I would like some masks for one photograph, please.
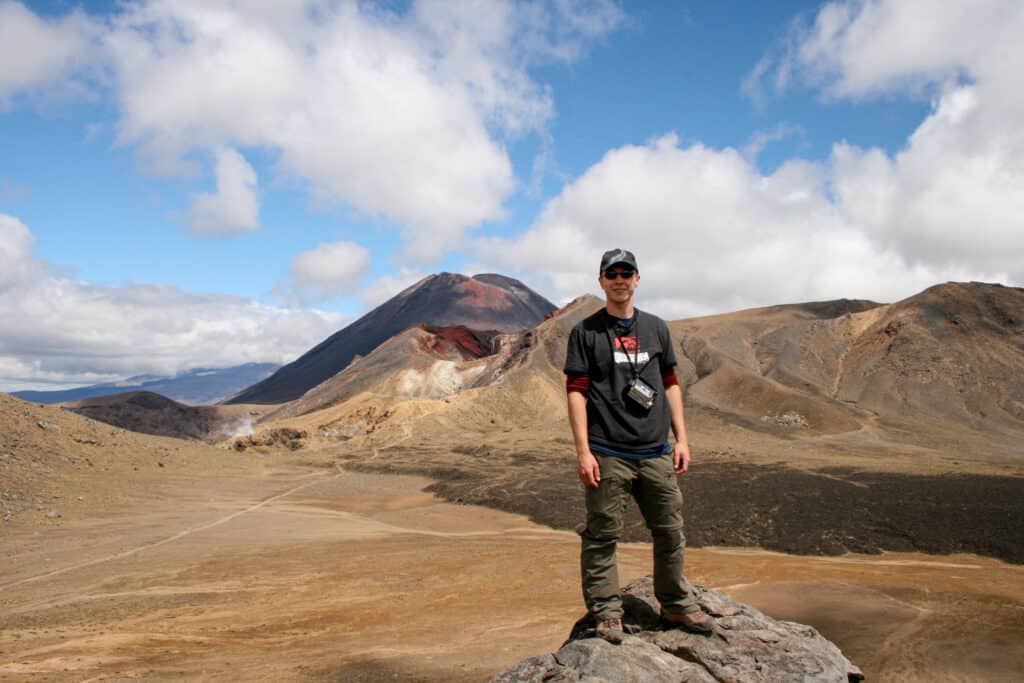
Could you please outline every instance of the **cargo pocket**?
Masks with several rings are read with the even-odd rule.
[[[586,495],[587,520],[584,531],[589,536],[594,539],[609,540],[616,540],[622,534],[624,501],[623,482],[615,476],[603,476],[597,488],[586,488]]]
[[[639,491],[637,502],[648,528],[653,532],[682,529],[682,495],[678,485],[678,478],[673,467],[673,455],[670,453],[644,463],[641,472]]]

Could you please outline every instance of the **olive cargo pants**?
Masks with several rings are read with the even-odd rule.
[[[634,497],[652,535],[653,546],[655,595],[663,607],[674,612],[690,612],[699,609],[683,576],[685,542],[683,533],[682,498],[673,466],[672,453],[637,461],[595,453],[601,476],[598,488],[586,488],[587,525],[580,533],[582,539],[581,562],[582,586],[587,610],[599,621],[623,616],[617,567],[616,546],[623,530],[623,517],[628,497]]]

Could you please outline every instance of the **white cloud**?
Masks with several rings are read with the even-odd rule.
[[[195,197],[188,214],[190,229],[196,233],[211,234],[227,236],[259,228],[259,204],[257,175],[242,155],[235,150],[228,148],[221,148],[216,151],[216,192],[201,194]]]
[[[22,222],[11,216],[0,214],[0,292],[13,284],[18,278],[22,264],[27,258],[34,240],[30,232]]]
[[[291,269],[291,284],[294,289],[305,296],[320,300],[326,300],[353,293],[357,290],[369,267],[371,258],[369,250],[359,244],[344,241],[340,242],[320,244],[314,249],[300,253],[294,258]]]
[[[625,20],[625,15],[615,3],[602,0],[580,0],[500,2],[449,2],[445,0],[421,0],[414,5],[412,14],[423,35],[426,49],[436,51],[439,72],[467,86],[478,108],[512,134],[539,130],[554,113],[552,97],[545,87],[531,81],[525,69],[529,65],[551,62],[574,62],[580,58],[589,44],[606,36]]]
[[[98,286],[57,275],[46,263],[31,256],[32,234],[20,220],[0,213],[0,321],[0,390],[12,390],[45,382],[64,385],[114,379],[145,373],[168,375],[196,366],[227,366],[248,362],[288,362],[340,328],[346,322],[341,315],[268,306],[242,297],[190,292],[166,285],[140,285],[125,287]]]
[[[94,58],[92,40],[98,33],[98,26],[78,10],[58,19],[44,20],[17,2],[0,2],[0,106],[9,100],[14,94],[50,85],[74,75],[90,64]]]
[[[194,231],[227,234],[259,227],[259,196],[255,170],[236,150],[256,150],[277,161],[275,173],[300,183],[316,200],[342,204],[402,226],[411,259],[430,262],[476,225],[504,216],[503,202],[518,187],[506,145],[521,135],[544,134],[555,109],[549,88],[533,80],[527,68],[541,63],[573,61],[623,19],[613,0],[455,3],[417,1],[401,13],[368,2],[242,3],[226,0],[144,0],[120,5],[100,21],[76,12],[59,19],[43,19],[20,3],[0,1],[0,43],[4,67],[0,79],[0,106],[22,94],[75,88],[112,93],[118,114],[116,144],[134,148],[145,167],[156,174],[197,174],[196,160],[216,156],[216,191],[200,195],[182,212]],[[164,286],[100,287],[55,274],[47,263],[31,258],[31,232],[15,219],[3,216],[5,247],[0,302],[0,386],[36,381],[85,382],[147,372],[166,374],[190,366],[262,360],[285,361],[308,348],[341,325],[340,316],[265,306],[241,298],[191,293]],[[357,275],[320,268],[313,257],[297,260],[293,275],[321,294],[350,288]],[[361,294],[370,303],[391,295],[420,266],[412,265],[397,275],[374,280]]]
[[[125,5],[101,24],[78,12],[57,20],[43,20],[19,3],[1,3],[0,39],[11,33],[13,50],[0,77],[0,97],[67,77],[84,65],[105,75],[94,84],[111,86],[119,106],[118,143],[135,147],[153,173],[195,174],[194,155],[226,148],[265,148],[277,155],[279,173],[301,179],[315,199],[344,204],[401,226],[409,245],[407,256],[421,262],[433,261],[469,229],[504,216],[503,202],[518,185],[505,145],[506,139],[543,131],[554,113],[552,93],[529,76],[528,66],[554,61],[571,62],[623,21],[623,13],[612,0],[453,2],[421,0],[400,14],[371,3],[238,3],[227,0],[145,0]],[[199,224],[223,225],[224,197],[199,197]],[[248,211],[216,232],[229,233],[256,225]]]
[[[597,293],[596,264],[601,251],[616,245],[634,249],[640,259],[642,304],[666,315],[691,315],[781,302],[858,296],[891,302],[940,281],[973,279],[1024,284],[1024,127],[1024,91],[1018,85],[1024,62],[1024,6],[1018,2],[946,3],[940,13],[930,1],[882,0],[865,2],[833,2],[823,7],[808,25],[798,23],[778,50],[757,63],[743,87],[752,95],[805,83],[820,89],[827,97],[857,99],[882,96],[932,96],[933,109],[895,155],[838,141],[828,159],[814,164],[793,159],[766,176],[734,149],[713,150],[697,144],[682,149],[673,135],[646,145],[614,149],[548,204],[539,220],[519,238],[478,242],[480,260],[515,271],[563,301],[585,289]]]
[[[542,131],[554,113],[550,92],[530,78],[526,67],[543,60],[576,60],[588,43],[610,32],[621,20],[621,13],[611,1],[539,3],[529,2],[446,3],[423,0],[401,15],[361,3],[249,3],[152,0],[129,6],[113,18],[103,40],[120,107],[119,143],[137,146],[150,168],[159,173],[191,172],[190,152],[226,147],[263,147],[277,152],[279,172],[303,179],[317,199],[342,203],[400,225],[411,244],[407,255],[422,262],[435,259],[473,226],[504,217],[503,201],[518,185],[502,138]]]
[[[765,148],[772,143],[780,141],[792,136],[804,137],[805,132],[802,127],[784,123],[780,123],[768,130],[761,130],[752,135],[742,149],[742,153],[745,159],[755,163]]]
[[[932,262],[911,259],[851,219],[830,197],[832,166],[791,160],[766,177],[735,149],[714,150],[698,144],[681,148],[673,134],[644,145],[614,149],[549,203],[534,226],[518,238],[477,241],[480,268],[515,273],[561,304],[585,291],[601,294],[597,284],[598,261],[603,250],[621,246],[636,252],[641,272],[640,300],[643,307],[674,318],[777,303],[857,296],[890,302],[946,279],[1007,279],[1009,275],[995,264]]]
[[[24,223],[12,216],[0,213],[0,295],[4,295],[15,287],[22,280],[35,274],[38,270],[38,266],[31,258],[31,252],[35,238]]]
[[[874,0],[869,2],[832,2],[821,8],[810,27],[795,26],[790,49],[783,59],[795,77],[821,86],[834,97],[857,97],[889,93],[922,92],[935,84],[959,80],[963,77],[1006,80],[1015,79],[1021,67],[1020,35],[1024,27],[1024,8],[1018,0],[955,1],[943,3],[941,13],[930,0]],[[1021,97],[1015,92],[1007,95]]]
[[[1005,272],[1017,283],[1024,279],[1024,233],[1020,217],[1024,212],[1024,91],[1018,86],[1024,63],[1024,6],[1017,0],[944,3],[941,13],[927,0],[880,0],[872,2],[833,2],[823,7],[809,26],[796,26],[781,57],[751,77],[773,78],[784,86],[798,79],[821,88],[829,97],[859,99],[870,97],[931,93],[933,109],[895,156],[842,143],[834,147],[832,175],[837,208],[881,246],[897,250],[908,262],[978,271]]]

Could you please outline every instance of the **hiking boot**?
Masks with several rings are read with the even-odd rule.
[[[662,608],[661,613],[661,618],[665,621],[675,626],[679,626],[691,632],[708,634],[713,632],[715,626],[715,622],[714,618],[700,610],[685,613],[675,612]]]
[[[610,618],[598,621],[595,630],[596,637],[603,639],[611,643],[621,643],[626,635],[621,618]]]

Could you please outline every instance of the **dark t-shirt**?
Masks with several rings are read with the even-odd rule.
[[[570,334],[564,371],[571,375],[588,375],[590,382],[587,397],[588,438],[597,445],[633,450],[654,448],[665,445],[671,423],[670,411],[661,375],[677,364],[668,327],[656,316],[637,310],[635,323],[631,331],[622,337],[617,333],[613,318],[603,309],[575,325]],[[647,410],[626,396],[634,364],[644,381],[656,391],[653,406]]]

